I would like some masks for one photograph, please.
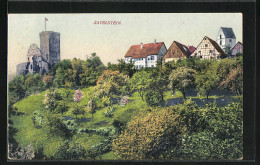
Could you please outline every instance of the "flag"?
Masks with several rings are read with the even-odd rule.
[[[47,17],[46,19],[45,17],[45,21],[48,21]]]

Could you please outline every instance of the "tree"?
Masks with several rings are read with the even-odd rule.
[[[195,84],[197,84],[197,86],[196,87],[199,92],[199,94],[204,95],[206,95],[208,100],[209,93],[213,90],[211,89],[217,88],[219,83],[219,78],[216,72],[216,67],[212,66],[212,67],[205,72],[205,73],[197,75],[196,77]]]
[[[169,82],[170,80],[169,87],[172,91],[173,92],[177,90],[180,90],[182,93],[184,98],[186,98],[186,88],[191,87],[193,85],[194,85],[196,71],[195,70],[183,67],[181,67],[174,70],[173,70],[169,77]]]
[[[145,101],[145,94],[147,90],[150,86],[149,80],[150,81],[152,81],[150,77],[152,76],[152,73],[149,73],[145,71],[140,71],[136,73],[135,73],[131,79],[131,90],[135,92],[136,91],[138,92],[143,101]]]
[[[80,89],[78,90],[76,90],[74,94],[74,102],[75,102],[74,106],[75,106],[73,111],[72,112],[75,116],[76,114],[76,118],[77,120],[77,115],[84,114],[85,114],[84,108],[83,110],[81,105],[80,107],[78,104],[82,98],[83,94]]]
[[[88,86],[96,85],[96,82],[98,78],[102,73],[105,69],[105,67],[100,59],[96,54],[97,53],[92,53],[90,58],[86,58],[88,59],[84,62],[83,68],[83,72],[80,74],[81,82],[82,85],[90,85]]]
[[[65,83],[65,82],[67,75],[66,74],[66,70],[63,70],[60,66],[56,71],[56,73],[54,81],[58,86],[64,85]]]
[[[224,80],[220,83],[220,87],[223,89],[228,89],[234,93],[238,95],[242,95],[243,93],[243,71],[242,67],[238,66],[237,68],[232,69],[226,79]]]
[[[58,101],[62,100],[61,93],[57,91],[59,90],[52,88],[48,90],[47,89],[43,102],[45,106],[45,108],[49,109],[51,113],[52,112],[53,112],[58,105]]]
[[[62,116],[64,112],[68,111],[69,107],[67,104],[69,104],[67,102],[63,101],[59,101],[59,102],[55,110],[55,112],[62,113]]]
[[[230,46],[225,46],[224,48],[224,52],[227,54],[230,52],[231,48]]]
[[[105,70],[102,75],[98,78],[97,84],[94,88],[94,96],[97,98],[101,98],[105,97],[106,98],[110,98],[112,94],[121,94],[125,95],[129,93],[129,80],[128,76],[122,74],[118,71],[115,71]]]
[[[93,119],[93,115],[96,111],[97,106],[95,101],[92,99],[88,102],[88,104],[87,108],[88,112],[92,114],[92,121]]]
[[[55,66],[52,66],[48,73],[49,75],[57,77],[56,76],[57,72],[59,68],[63,71],[66,72],[66,70],[71,69],[72,69],[72,67],[71,60],[67,59],[65,59],[55,64],[53,65]]]
[[[42,78],[46,88],[49,89],[47,88],[53,87],[53,76],[48,75],[44,75],[43,78]]]
[[[82,106],[77,105],[77,103],[76,103],[74,108],[72,112],[76,117],[76,121],[77,120],[77,116],[83,114],[85,114],[85,111]]]
[[[8,90],[9,94],[15,97],[17,101],[21,99],[25,96],[26,90],[25,81],[24,76],[20,75],[21,76],[16,76],[13,80],[8,83]]]
[[[151,112],[146,115],[144,112],[132,118],[132,120],[128,123],[127,127],[122,134],[121,134],[114,139],[112,145],[115,152],[120,158],[133,160],[146,159],[158,159],[160,155],[164,156],[165,151],[169,150],[175,147],[177,140],[182,133],[184,129],[179,123],[180,123],[179,119],[179,115],[174,114],[174,112],[168,109],[163,109],[159,110],[151,110]]]
[[[110,70],[115,71],[119,71],[119,72],[129,76],[131,78],[136,71],[135,66],[134,68],[134,64],[132,60],[128,63],[127,63],[122,59],[118,59],[118,64],[111,64],[109,61],[107,69]]]
[[[54,158],[58,160],[77,160],[82,159],[84,158],[86,154],[86,150],[79,144],[71,142],[67,140],[66,140],[64,144],[63,145],[59,147],[58,151],[54,154]]]
[[[39,91],[40,92],[44,90],[44,83],[41,75],[37,73],[38,74],[34,74],[33,77],[33,89],[34,95],[36,91]]]

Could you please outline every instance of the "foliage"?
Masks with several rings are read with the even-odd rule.
[[[82,98],[83,94],[80,89],[78,91],[77,89],[74,93],[74,102],[78,103],[78,101],[79,103]]]
[[[196,76],[196,80],[195,81],[196,87],[199,92],[200,95],[206,95],[208,100],[209,92],[218,87],[219,82],[219,78],[216,72],[216,67],[214,67],[214,65],[212,67],[208,69],[205,73],[202,73]]]
[[[234,93],[238,95],[242,95],[243,93],[243,71],[242,67],[239,67],[232,69],[226,79],[224,80],[220,83],[220,87],[223,89],[228,89]]]
[[[170,149],[176,145],[176,141],[185,128],[178,124],[182,121],[179,120],[179,115],[174,114],[173,111],[166,109],[162,109],[160,110],[153,110],[147,115],[140,114],[132,118],[132,120],[128,123],[127,127],[124,132],[113,140],[113,149],[120,158],[127,159],[135,160],[142,159],[158,159],[161,154],[165,151]]]
[[[17,101],[21,99],[25,96],[26,89],[24,76],[20,75],[21,76],[16,76],[13,80],[9,82],[8,86],[8,90],[10,96],[11,95],[15,97]]]
[[[191,87],[193,85],[194,85],[196,71],[195,70],[183,67],[181,67],[174,70],[173,70],[169,77],[170,82],[169,85],[170,90],[171,88],[172,93],[177,90],[181,91],[183,93],[184,99],[186,96],[185,97],[186,92],[186,88]]]
[[[150,77],[152,76],[152,73],[150,73],[146,71],[140,71],[136,73],[135,73],[131,80],[131,89],[133,92],[137,91],[141,97],[144,102],[145,98],[145,94],[147,90],[150,86],[149,80],[150,81],[152,81]]]
[[[129,98],[127,96],[123,96],[120,101],[120,105],[127,105],[129,101]]]
[[[55,112],[58,113],[62,113],[63,116],[63,113],[69,110],[68,102],[64,101],[59,101],[59,102],[56,108],[55,107]]]
[[[108,109],[102,114],[106,117],[111,118],[114,116],[115,108],[113,107],[108,107]]]
[[[92,113],[92,121],[93,119],[93,114],[96,112],[97,106],[96,102],[92,99],[88,102],[87,110],[91,115]]]
[[[128,84],[129,79],[128,76],[122,74],[117,71],[115,71],[105,70],[102,75],[98,78],[97,84],[94,88],[94,94],[96,98],[109,97],[107,98],[111,97],[112,94],[124,94],[128,93],[129,89],[129,82]]]
[[[20,145],[19,147],[15,149],[15,152],[11,153],[9,153],[9,157],[10,159],[27,160],[25,159],[30,160],[32,160],[35,156],[35,154],[33,146],[31,144],[27,146],[27,148],[24,147],[24,145]]]
[[[44,104],[46,109],[49,109],[52,113],[58,105],[58,101],[62,100],[62,97],[60,92],[57,91],[59,90],[52,88],[48,90],[47,89],[44,100],[43,101]]]
[[[47,125],[48,125],[50,129],[49,132],[52,134],[57,135],[62,137],[66,137],[71,135],[71,132],[63,122],[62,120],[59,116],[55,115],[50,115],[49,113],[47,120]]]
[[[44,75],[43,77],[43,81],[45,85],[45,86],[47,89],[51,87],[54,87],[55,85],[53,82],[53,76],[48,75]]]
[[[55,76],[55,79],[57,75],[56,75],[58,70],[60,69],[61,70],[65,72],[63,73],[67,73],[65,71],[68,69],[72,69],[72,65],[71,60],[67,59],[65,59],[59,62],[54,64],[54,66],[52,66],[48,73],[49,75],[54,76]],[[63,78],[67,77],[67,75],[65,74],[63,74]],[[60,76],[62,76],[61,73]]]
[[[232,138],[222,140],[215,137],[213,132],[204,131],[190,136],[186,135],[182,138],[182,144],[180,148],[174,150],[170,153],[168,158],[170,159],[174,157],[174,159],[185,160],[218,160],[237,159],[242,157],[242,142]]]
[[[119,59],[118,62],[118,64],[111,64],[109,61],[107,69],[110,70],[115,71],[119,71],[119,72],[124,74],[130,77],[131,78],[136,71],[136,69],[135,69],[133,61],[131,59],[130,63],[126,63],[123,59]]]
[[[81,82],[82,85],[88,85],[90,86],[95,85],[98,78],[102,73],[105,69],[105,67],[100,59],[96,54],[97,53],[92,53],[90,58],[87,58],[84,65],[83,66],[83,70],[84,70],[82,74],[80,74]]]
[[[54,159],[61,160],[79,160],[84,158],[86,153],[86,150],[79,144],[74,143],[67,140],[65,142],[58,150],[54,155]]]

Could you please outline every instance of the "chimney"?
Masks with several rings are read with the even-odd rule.
[[[154,44],[156,44],[156,38],[154,41]]]
[[[140,44],[142,50],[143,47],[143,43]]]

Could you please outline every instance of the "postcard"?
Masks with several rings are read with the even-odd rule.
[[[15,160],[193,160],[243,160],[243,22],[241,13],[108,13],[46,14],[8,14],[8,160]]]

